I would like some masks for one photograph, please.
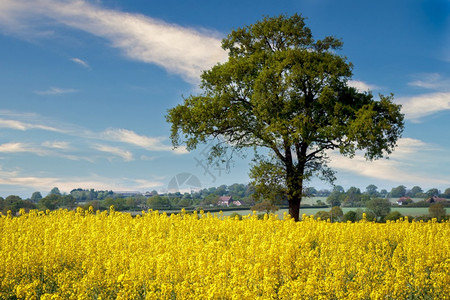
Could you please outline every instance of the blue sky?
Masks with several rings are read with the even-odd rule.
[[[331,165],[337,172],[337,183],[347,188],[355,186],[364,190],[370,183],[389,190],[401,184],[409,188],[419,184],[424,190],[435,187],[444,190],[450,186],[450,0],[363,1],[303,0],[291,1],[174,1],[128,1],[0,0],[0,197],[15,194],[25,198],[39,190],[44,196],[56,185],[63,193],[78,188],[167,192],[169,182],[180,173],[187,173],[198,178],[202,187],[248,182],[249,158],[234,157],[234,166],[229,171],[203,166],[204,154],[208,152],[207,144],[189,154],[182,148],[174,152],[168,138],[170,126],[165,120],[167,110],[182,102],[183,96],[198,93],[199,73],[226,59],[226,54],[220,47],[220,41],[232,30],[256,22],[264,16],[302,13],[316,40],[330,35],[343,39],[344,45],[341,54],[354,64],[354,74],[351,84],[362,90],[371,89],[375,95],[394,93],[396,102],[402,104],[406,119],[405,131],[396,151],[386,160],[367,162],[359,155],[351,160],[332,153]],[[315,180],[309,184],[317,188],[330,188],[329,184]],[[179,181],[181,190],[191,187]]]

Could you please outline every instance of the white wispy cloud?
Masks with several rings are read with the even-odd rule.
[[[36,94],[41,95],[59,95],[73,93],[78,91],[75,89],[68,89],[53,87],[52,87],[47,90],[35,91]]]
[[[125,161],[132,161],[133,159],[133,154],[129,151],[122,149],[118,147],[115,147],[107,145],[96,144],[96,145],[91,146],[95,149],[99,151],[104,152],[115,155],[120,157]]]
[[[105,139],[112,141],[126,143],[140,147],[150,151],[172,151],[172,149],[172,147],[163,143],[168,138],[156,137],[150,137],[138,134],[132,130],[122,129],[113,129],[111,128],[104,131],[101,135]],[[186,149],[182,147],[174,150],[174,153],[181,154],[187,153]]]
[[[158,151],[171,152],[175,154],[183,154],[188,153],[184,146],[174,150],[168,143],[168,138],[164,137],[152,137],[138,134],[131,130],[119,128],[120,129],[108,129],[104,131],[93,131],[71,124],[55,122],[35,114],[19,113],[8,111],[0,110],[0,128],[24,131],[31,130],[41,130],[53,132],[61,134],[58,138],[63,140],[53,140],[55,141],[43,140],[32,143],[19,140],[11,141],[0,145],[0,153],[7,155],[12,155],[20,153],[28,153],[34,155],[49,157],[62,158],[74,161],[87,161],[93,163],[99,158],[104,157],[111,161],[115,157],[119,157],[125,161],[130,161],[134,160],[134,152],[136,146],[149,151]],[[148,161],[156,158],[146,154],[141,154],[139,159]],[[76,138],[76,142],[63,141]],[[79,147],[73,147],[72,143],[76,143]],[[122,143],[121,147],[117,147],[117,143]],[[13,140],[15,135],[11,135]]]
[[[369,91],[375,89],[379,89],[379,87],[375,85],[366,83],[366,82],[358,80],[349,80],[348,83],[348,85],[355,88],[361,92]]]
[[[442,111],[446,111],[450,110],[450,92],[437,92],[408,97],[401,97],[396,99],[396,102],[402,104],[402,112],[405,113],[405,118],[414,122],[418,122],[425,117]]]
[[[0,145],[0,153],[29,153],[34,154],[40,156],[56,156],[57,154],[49,149],[45,149],[41,147],[34,145],[30,143],[16,142],[9,142]]]
[[[407,120],[414,122],[419,122],[423,120],[423,118],[439,112],[450,110],[450,79],[438,73],[421,73],[412,75],[415,79],[407,84],[411,86],[432,91],[432,92],[409,96],[404,96],[396,98],[396,102],[402,104],[402,110]]]
[[[439,149],[434,146],[428,144],[420,140],[412,138],[400,138],[397,142],[397,146],[391,156],[395,158],[398,157],[400,158],[409,157],[421,151],[433,151]]]
[[[61,148],[65,146],[62,144],[58,145],[53,143],[53,145],[51,146],[45,142],[41,144],[44,148],[30,143],[14,142],[7,142],[9,143],[0,144],[0,153],[10,154],[27,153],[33,154],[38,156],[57,157],[63,158],[75,161],[80,161],[82,160],[91,162],[95,161],[90,157],[74,153],[69,153],[59,151],[61,150],[66,150],[69,148]]]
[[[412,76],[416,78],[416,79],[408,83],[408,85],[420,88],[428,89],[432,89],[442,91],[450,91],[450,79],[448,78],[443,77],[441,74],[437,73],[422,73],[420,74],[416,74]]]
[[[12,142],[8,143],[5,143],[0,145],[0,153],[11,153],[28,152],[32,152],[31,148],[27,144],[19,142]]]
[[[24,0],[5,0],[0,3],[0,22],[10,33],[30,37],[39,36],[36,31],[47,32],[50,25],[60,24],[81,30],[93,35],[101,37],[109,41],[111,46],[121,50],[123,54],[132,59],[157,65],[172,73],[180,75],[186,80],[193,83],[197,83],[202,70],[208,69],[220,61],[226,60],[227,53],[220,47],[221,41],[219,34],[211,31],[184,27],[174,24],[170,24],[163,21],[139,14],[127,13],[102,7],[83,0],[75,1],[41,0],[28,1]]]
[[[21,121],[17,120],[6,119],[0,118],[0,128],[6,128],[24,131],[32,129],[37,129],[56,132],[64,132],[62,129],[42,124],[35,124]]]
[[[0,164],[0,178],[10,178],[15,177],[19,175],[19,171],[17,170],[4,170],[2,166]]]
[[[90,65],[85,61],[79,58],[71,58],[71,62],[72,61],[86,68],[90,69]]]
[[[70,144],[69,142],[61,141],[44,141],[46,142],[42,142],[42,146],[49,148],[60,149],[66,150],[70,149]]]
[[[7,142],[9,143],[0,144],[0,153],[31,153],[40,156],[47,156],[52,154],[51,150],[41,148],[34,145],[30,143],[16,142]]]
[[[107,139],[113,141],[118,141],[138,146],[144,148],[148,150],[166,150],[168,146],[162,144],[163,138],[159,138],[149,137],[142,135],[140,135],[135,132],[131,130],[123,129],[115,129],[111,128],[103,131],[103,136]]]
[[[93,174],[88,176],[78,177],[67,177],[67,178],[32,175],[25,176],[21,170],[4,170],[0,165],[0,185],[13,186],[17,186],[21,188],[29,188],[43,192],[45,191],[49,191],[56,186],[63,192],[69,193],[72,189],[81,187],[86,189],[107,190],[119,191],[120,190],[149,190],[155,188],[161,187],[165,184],[158,180],[152,180],[141,178],[122,178],[124,177],[114,178],[100,176]]]
[[[347,171],[360,176],[404,184],[410,183],[415,185],[419,184],[442,185],[446,185],[450,181],[450,177],[442,176],[438,178],[416,172],[411,172],[411,169],[421,163],[426,164],[431,164],[430,156],[440,157],[439,149],[422,141],[411,138],[401,138],[398,142],[398,146],[394,152],[389,156],[389,159],[381,159],[370,162],[365,159],[362,153],[357,154],[353,159],[344,157],[336,152],[331,152],[329,155],[331,159],[329,166],[337,170]]]

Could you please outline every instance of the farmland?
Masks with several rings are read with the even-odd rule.
[[[411,217],[419,216],[428,215],[428,207],[392,207],[391,211],[396,211],[400,212],[404,216],[413,216]],[[300,213],[309,216],[316,214],[319,211],[329,211],[331,208],[301,208]],[[222,214],[226,215],[230,215],[236,212],[242,215],[247,215],[253,212],[250,210],[241,210],[237,211],[227,211]],[[354,211],[359,208],[353,207],[343,207],[342,210],[344,214],[349,211]],[[284,213],[288,213],[288,209],[281,209],[274,213],[282,217]],[[360,209],[364,210],[366,208],[362,207]],[[447,214],[449,211],[447,208]]]
[[[183,299],[346,299],[386,298],[391,299],[420,298],[447,299],[450,292],[450,223],[397,221],[382,224],[365,221],[354,223],[331,223],[306,217],[300,222],[295,222],[287,216],[266,215],[265,220],[258,220],[256,215],[244,216],[243,220],[200,212],[191,214],[184,213],[168,215],[150,211],[135,217],[122,212],[84,210],[80,208],[75,211],[62,210],[24,213],[18,217],[4,216],[0,218],[1,254],[3,261],[0,267],[0,298],[5,299]]]

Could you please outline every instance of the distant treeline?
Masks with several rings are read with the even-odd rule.
[[[218,187],[212,187],[186,193],[177,192],[160,194],[155,190],[143,193],[137,192],[116,192],[112,191],[76,188],[72,190],[69,194],[61,193],[58,187],[54,187],[44,198],[39,191],[34,192],[29,199],[23,199],[15,195],[10,195],[5,198],[0,197],[0,210],[4,215],[9,210],[15,215],[21,208],[30,209],[48,209],[52,210],[60,208],[72,209],[78,206],[87,207],[92,206],[96,209],[107,209],[112,205],[119,211],[127,210],[136,211],[149,209],[174,210],[185,208],[193,209],[202,208],[210,208],[218,206],[220,196],[231,196],[233,200],[229,205],[233,207],[238,203],[243,207],[251,207],[260,202],[268,202],[279,206],[287,205],[287,199],[285,195],[281,195],[275,199],[267,199],[255,195],[253,186],[249,184],[240,184],[236,183],[231,185],[222,185]],[[449,201],[442,201],[450,198],[450,187],[443,192],[435,188],[425,191],[418,186],[408,189],[403,185],[393,188],[389,192],[384,189],[379,191],[375,185],[371,184],[363,191],[355,187],[351,187],[347,190],[338,185],[331,190],[324,189],[318,190],[313,187],[306,188],[303,194],[307,197],[321,197],[313,205],[325,206],[365,207],[370,199],[381,198],[403,199],[400,205],[415,207],[427,207],[435,201],[441,201],[444,206],[449,206]]]

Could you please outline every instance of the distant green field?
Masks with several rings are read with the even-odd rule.
[[[312,205],[317,205],[317,201],[319,200],[325,203],[326,203],[326,201],[327,197],[304,197],[306,198],[302,198],[302,202],[301,202],[304,206],[305,204]]]
[[[427,215],[428,213],[428,207],[395,207],[391,208],[391,212],[393,211],[397,211],[401,213],[402,215],[407,216],[416,216]],[[317,212],[321,210],[329,211],[329,209],[310,209],[307,208],[299,210],[301,214],[305,213],[308,215],[313,215]],[[343,207],[342,209],[345,215],[346,212],[353,210],[354,211],[359,208],[357,208]],[[447,208],[446,210],[447,214],[450,213],[450,210]],[[364,207],[360,209],[364,210]],[[280,213],[283,214],[283,212]]]
[[[391,211],[396,211],[400,212],[403,216],[419,216],[428,214],[428,207],[421,207],[417,208],[413,207],[396,207],[391,209]],[[329,211],[329,208],[300,208],[300,215],[305,214],[309,215],[313,215],[320,211]],[[241,215],[245,215],[252,214],[252,210],[242,210],[238,211],[229,211],[223,212],[223,215],[228,216],[235,212]],[[355,211],[359,208],[354,208],[344,207],[342,209],[344,214],[351,210]],[[288,210],[286,209],[282,209],[276,212],[281,218],[286,211],[287,214]],[[450,212],[450,210],[448,207],[446,211],[448,215]],[[365,209],[361,208],[363,210]]]
[[[400,212],[404,216],[420,216],[428,214],[428,207],[402,207],[396,206],[391,208],[391,212],[396,211]],[[309,205],[313,206],[317,205],[317,201],[319,200],[326,203],[327,197],[307,197],[302,199],[302,205]],[[306,208],[302,207],[300,210],[300,215],[305,214],[309,216],[314,215],[319,211],[330,211],[330,208]],[[242,216],[251,214],[253,213],[250,209],[246,210],[225,210],[224,208],[223,215],[228,216],[234,213],[237,213]],[[342,209],[344,214],[349,211],[355,211],[359,208],[356,207],[343,207]],[[288,213],[288,209],[281,209],[276,212],[277,215],[282,218],[284,213]],[[181,210],[167,210],[166,213],[179,213]],[[413,200],[415,203],[424,199],[414,198]],[[446,213],[450,215],[450,208],[446,208]],[[397,199],[391,199],[391,203],[396,203]],[[134,215],[141,212],[130,212]],[[212,212],[212,214],[218,214],[218,212]],[[360,208],[364,211],[365,208]],[[163,212],[163,210],[160,211]]]

